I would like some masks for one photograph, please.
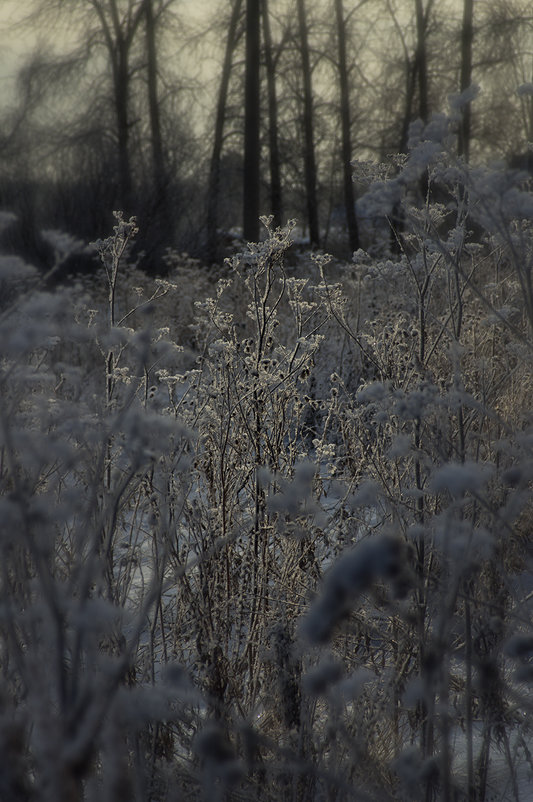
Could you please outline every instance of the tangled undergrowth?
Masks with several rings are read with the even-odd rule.
[[[34,269],[2,256],[0,279],[9,299],[0,312],[0,518],[0,662],[3,680],[0,700],[1,798],[7,800],[354,800],[517,800],[532,769],[530,728],[533,639],[531,616],[531,540],[533,296],[532,201],[521,174],[468,169],[449,155],[449,120],[438,118],[413,141],[410,155],[393,176],[373,182],[364,201],[380,225],[401,206],[403,220],[375,255],[357,251],[351,266],[334,263],[323,254],[288,259],[292,228],[276,229],[265,219],[266,238],[232,258],[215,286],[198,265],[176,256],[168,278],[151,284],[128,260],[137,225],[118,214],[112,237],[96,244],[103,272],[86,284],[44,293]]]

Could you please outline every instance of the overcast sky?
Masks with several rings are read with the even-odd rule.
[[[14,76],[25,52],[27,52],[35,38],[29,35],[29,32],[23,31],[17,24],[28,10],[28,4],[15,0],[0,0],[0,89],[3,97],[12,93]]]
[[[22,26],[21,22],[31,9],[33,4],[32,0],[0,0],[0,102],[9,102],[13,97],[17,72],[25,57],[37,43],[39,36],[43,39],[43,32],[32,31],[29,26]],[[199,20],[208,16],[213,5],[212,0],[179,0],[175,7],[190,18]],[[57,39],[51,44],[57,46]]]

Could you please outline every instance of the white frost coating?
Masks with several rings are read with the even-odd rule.
[[[476,84],[472,84],[462,92],[458,94],[454,94],[450,95],[449,100],[451,110],[461,112],[471,102],[476,99],[480,92],[480,87]]]
[[[365,387],[357,393],[356,399],[358,403],[366,403],[380,401],[388,394],[388,388],[382,382],[373,382]]]
[[[302,634],[313,643],[322,643],[328,640],[334,627],[348,612],[359,595],[367,589],[375,580],[393,576],[398,573],[400,556],[402,552],[401,542],[391,535],[381,535],[367,538],[343,554],[333,566],[326,577],[322,594],[314,603],[302,623],[301,628]]]
[[[20,257],[11,255],[9,256],[0,256],[0,281],[13,281],[30,278],[34,277],[37,273],[35,268],[25,263]],[[1,218],[0,220],[0,229],[1,227]]]
[[[88,253],[92,250],[86,246],[85,243],[69,234],[58,230],[43,230],[41,234],[44,240],[50,244],[59,258],[63,260],[72,254],[83,253]]]
[[[350,507],[354,510],[360,507],[372,507],[377,505],[380,495],[380,490],[378,485],[373,481],[369,479],[364,479],[360,484],[349,500]]]
[[[478,493],[487,482],[491,471],[489,466],[473,462],[467,462],[463,463],[449,463],[441,467],[434,473],[430,483],[430,490],[435,493],[448,492],[455,497],[460,497],[466,492]]]
[[[388,457],[391,459],[406,457],[410,454],[412,446],[412,438],[410,434],[399,434],[394,439],[388,451]]]

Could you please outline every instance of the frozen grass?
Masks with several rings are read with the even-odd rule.
[[[264,242],[250,245],[226,264],[217,283],[184,256],[174,256],[168,281],[151,282],[128,263],[136,225],[118,215],[112,237],[97,244],[103,272],[83,286],[42,293],[35,270],[2,257],[0,279],[10,298],[0,311],[0,549],[1,746],[0,798],[8,800],[324,800],[526,800],[531,763],[532,597],[530,538],[533,434],[531,412],[533,234],[523,177],[468,170],[449,153],[449,121],[440,116],[425,132],[413,130],[411,154],[392,176],[371,185],[365,204],[403,203],[404,227],[373,256],[359,252],[348,266],[319,255],[287,261],[292,229],[268,230]],[[59,261],[80,245],[53,232]],[[423,174],[429,175],[427,202],[408,203]],[[436,188],[447,193],[447,209],[431,201]]]

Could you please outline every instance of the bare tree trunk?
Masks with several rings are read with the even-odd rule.
[[[164,155],[157,85],[157,64],[156,31],[153,9],[153,0],[145,0],[145,11],[147,66],[147,81],[151,138],[152,157],[154,176],[154,183],[157,193],[164,195],[166,191],[166,181]]]
[[[417,80],[417,63],[416,58],[412,61],[407,61],[406,66],[406,91],[403,116],[402,121],[398,151],[400,153],[407,153],[407,148],[409,131],[409,127],[412,120],[413,106]]]
[[[273,53],[268,4],[268,0],[262,0],[263,35],[265,52],[265,61],[267,80],[269,119],[270,180],[271,212],[276,226],[280,226],[282,222],[282,195],[280,161],[278,134],[278,107],[276,87],[276,66]]]
[[[431,2],[429,2],[426,11],[424,11],[423,0],[415,0],[417,41],[416,59],[419,93],[419,115],[423,122],[427,124],[429,113],[428,84],[427,51],[426,42],[427,24],[430,10]]]
[[[121,37],[116,44],[115,59],[113,63],[114,93],[114,101],[116,118],[119,185],[119,204],[126,216],[132,212],[131,206],[132,202],[132,182],[129,152],[129,122],[128,117],[129,95],[129,80],[128,47],[126,42]]]
[[[404,108],[401,123],[398,150],[399,153],[407,153],[407,148],[409,127],[412,120],[412,113],[417,81],[417,75],[418,67],[416,53],[414,55],[410,52],[410,48],[406,40],[404,26],[398,18],[396,10],[390,0],[387,0],[387,7],[392,19],[393,24],[401,43],[405,68],[405,95]]]
[[[472,58],[473,36],[473,0],[464,0],[463,11],[463,18],[461,36],[461,65],[460,88],[461,92],[465,91],[471,84],[472,80]],[[469,162],[471,131],[471,104],[467,103],[463,110],[463,115],[459,133],[458,151],[459,156],[463,156],[465,162]]]
[[[145,33],[147,64],[147,84],[150,126],[153,175],[153,201],[150,206],[150,218],[146,224],[150,231],[150,235],[157,248],[172,242],[173,236],[173,216],[169,196],[168,177],[166,171],[157,83],[158,66],[157,59],[156,34],[156,22],[154,18],[153,0],[145,0]]]
[[[215,261],[217,257],[218,206],[220,187],[220,164],[222,151],[227,98],[232,67],[233,54],[239,38],[238,26],[242,10],[243,0],[234,0],[226,42],[225,52],[218,94],[213,145],[210,164],[207,205],[207,244],[208,258]]]
[[[297,0],[298,18],[303,81],[304,103],[303,120],[304,136],[304,157],[309,233],[311,245],[319,245],[319,234],[318,207],[316,185],[316,165],[314,147],[313,109],[313,97],[306,13],[304,0]]]
[[[259,235],[260,156],[260,0],[247,0],[246,9],[246,47],[245,70],[245,119],[244,142],[243,212],[243,235],[245,239],[256,241]]]
[[[412,54],[406,40],[404,29],[391,2],[387,0],[387,6],[400,39],[404,56],[405,74],[405,97],[399,137],[398,152],[402,154],[407,153],[408,146],[409,128],[412,121],[414,101],[416,92],[418,67],[416,53]],[[401,203],[396,203],[392,209],[390,219],[390,246],[392,252],[401,252],[401,233],[405,225],[404,212]]]
[[[129,149],[129,115],[130,81],[131,77],[129,62],[130,49],[140,22],[145,10],[142,2],[121,19],[119,6],[116,0],[89,0],[99,20],[112,68],[114,110],[116,115],[119,189],[119,205],[128,214],[132,212],[131,206],[133,202],[132,191],[133,185]]]
[[[355,209],[355,195],[352,177],[351,161],[352,155],[351,130],[351,121],[348,76],[346,53],[346,33],[342,0],[335,0],[335,7],[338,36],[338,45],[340,96],[340,108],[342,131],[342,153],[345,209],[349,238],[350,247],[353,252],[359,248],[359,237],[357,219]]]

